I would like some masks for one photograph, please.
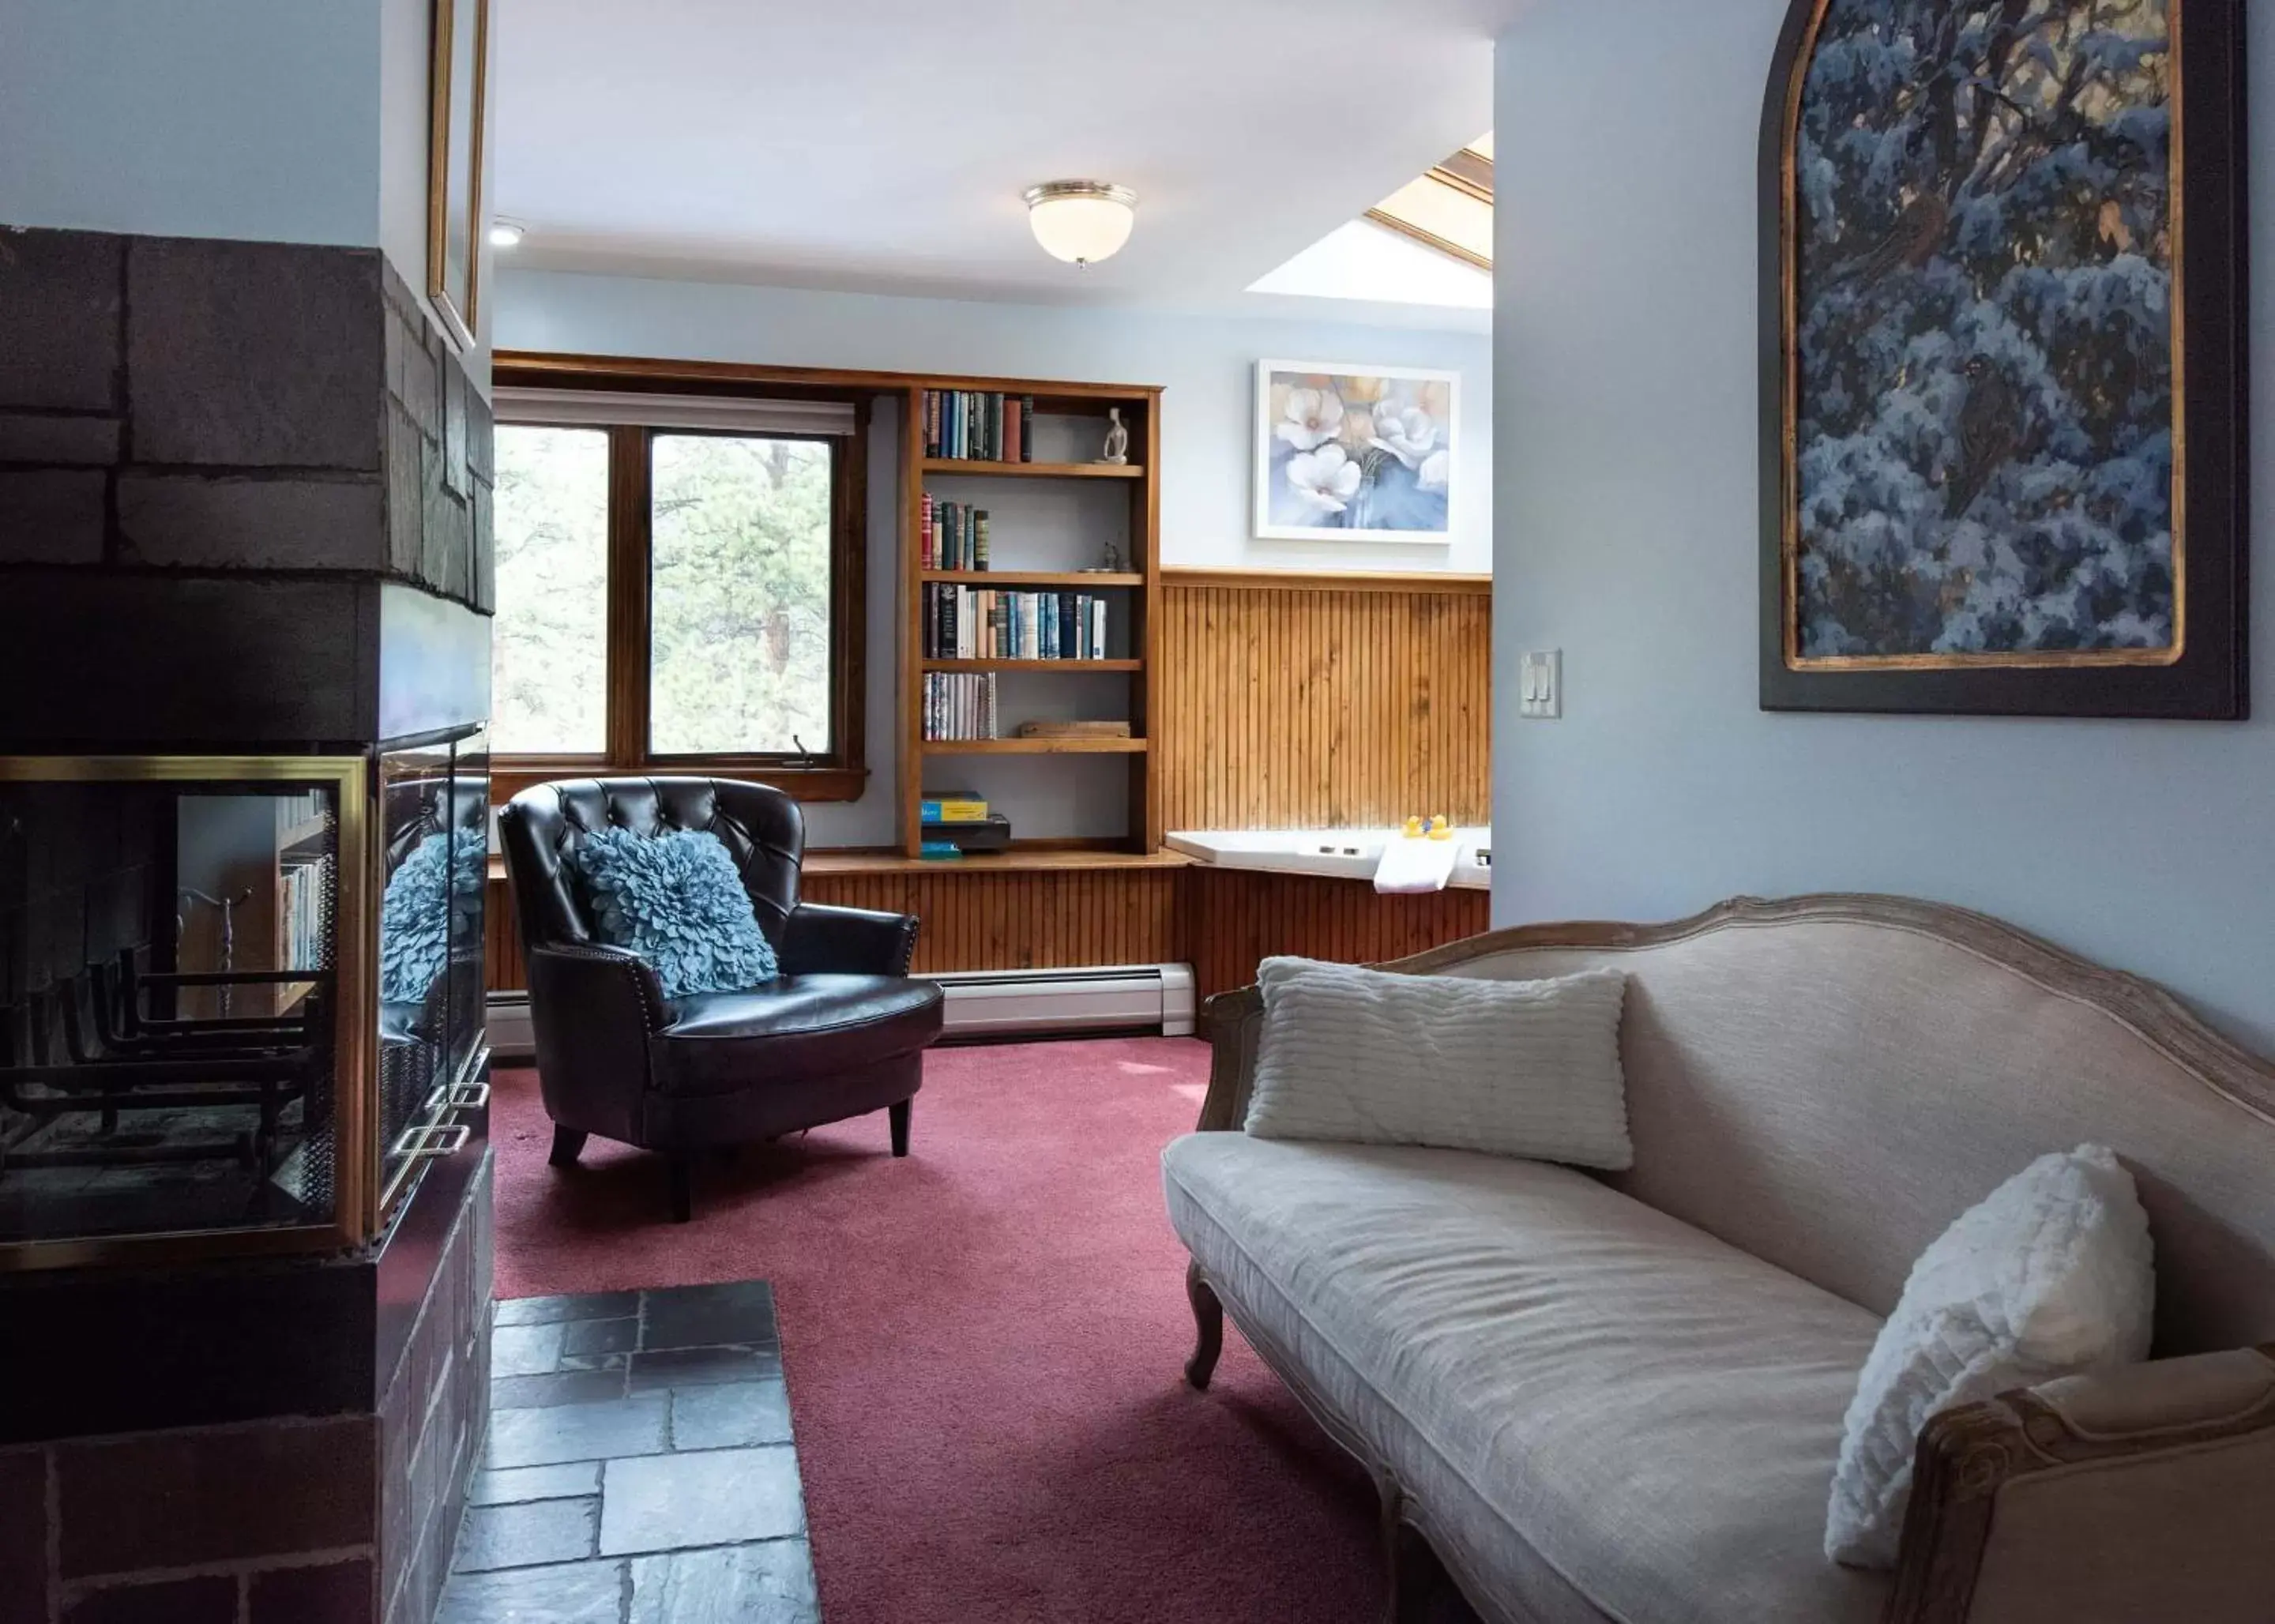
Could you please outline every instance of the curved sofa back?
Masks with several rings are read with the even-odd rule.
[[[2275,1340],[2275,1067],[2223,1039],[2152,983],[2096,966],[1979,914],[1893,897],[1819,896],[1767,903],[1742,898],[1674,925],[1563,925],[1498,932],[1384,966],[1402,971],[1525,979],[1616,965],[1630,977],[1621,1039],[1636,1167],[1607,1181],[1629,1194],[1880,1314],[1891,1311],[1914,1258],[1954,1217],[2037,1155],[2091,1141],[2110,1144],[2135,1174],[2157,1247],[2159,1353],[2180,1354]]]

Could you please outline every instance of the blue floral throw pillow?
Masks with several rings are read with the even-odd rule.
[[[692,993],[744,990],[778,974],[775,954],[756,922],[752,906],[725,845],[706,830],[682,830],[646,836],[624,828],[587,834],[573,849],[573,866],[582,884],[599,940],[636,952],[654,968],[666,996],[676,999]]]
[[[387,879],[382,896],[381,930],[381,997],[386,1002],[421,1003],[449,966],[450,925],[479,912],[485,883],[485,850],[471,840],[461,839],[454,859],[450,835],[438,831],[426,835]]]

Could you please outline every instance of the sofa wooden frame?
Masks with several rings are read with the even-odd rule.
[[[2082,1394],[2022,1389],[1936,1416],[1924,1431],[1915,1467],[1915,1484],[1883,1624],[1964,1624],[1969,1618],[2001,1491],[2036,1474],[2081,1465],[2154,1462],[2275,1431],[2275,1343],[2262,1348],[2157,1361],[2109,1376],[2085,1379]],[[1556,949],[1620,952],[1653,948],[1727,928],[1810,922],[1864,923],[1919,933],[1950,943],[2111,1016],[2209,1089],[2275,1125],[2275,1068],[2220,1034],[2156,984],[2085,960],[1984,914],[1885,895],[1825,894],[1777,900],[1735,897],[1689,918],[1658,925],[1597,921],[1540,924],[1492,932],[1375,967],[1399,973],[1428,974],[1512,951]],[[1299,1362],[1231,1304],[1196,1258],[1186,1273],[1197,1344],[1183,1373],[1192,1388],[1206,1389],[1217,1363],[1227,1315],[1326,1433],[1366,1467],[1381,1499],[1380,1526],[1388,1573],[1385,1618],[1395,1624],[1421,1619],[1439,1567],[1487,1624],[1532,1624],[1493,1598],[1476,1577],[1482,1567],[1304,1379]],[[1198,1130],[1238,1132],[1245,1117],[1264,1008],[1259,989],[1251,986],[1209,999],[1205,1010],[1213,1061]],[[2076,1419],[2081,1397],[2099,1411],[2133,1411],[2139,1419],[2120,1426]],[[2158,1395],[2153,1386],[2190,1366],[2188,1396]]]

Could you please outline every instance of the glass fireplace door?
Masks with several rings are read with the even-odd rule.
[[[380,1175],[382,1213],[392,1210],[425,1162],[463,1148],[472,1129],[457,1118],[486,1104],[482,956],[488,838],[488,756],[479,734],[460,739],[382,752],[380,759],[381,858],[378,1018]]]

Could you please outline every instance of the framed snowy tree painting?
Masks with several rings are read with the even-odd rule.
[[[1452,536],[1458,374],[1444,371],[1267,359],[1258,362],[1254,463],[1254,533],[1258,539],[1448,543]]]
[[[1768,709],[2237,718],[2246,711],[2244,121],[2241,0],[1794,0],[1770,79],[1762,133],[1762,705]]]

